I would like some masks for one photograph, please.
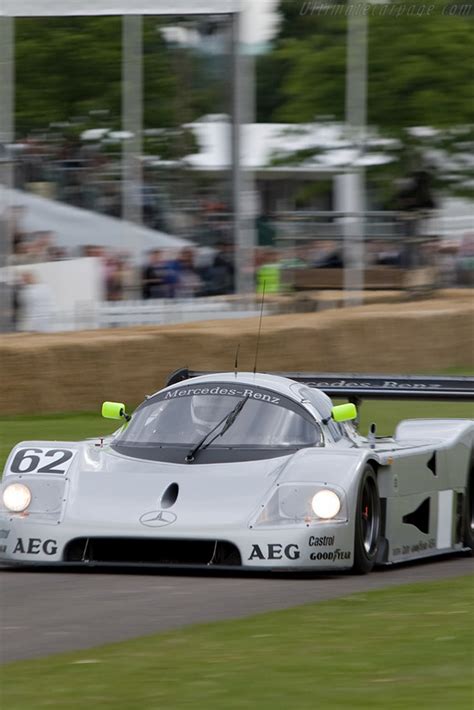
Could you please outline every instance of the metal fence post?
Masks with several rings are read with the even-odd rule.
[[[14,31],[14,18],[0,15],[0,268],[7,268],[13,249],[13,229],[10,200],[7,192],[7,188],[12,188],[14,184],[14,175],[13,158],[7,146],[14,141]],[[13,292],[11,287],[7,284],[6,279],[0,279],[0,332],[11,330],[13,326]]]
[[[233,232],[235,256],[235,291],[240,295],[255,293],[254,276],[256,237],[255,220],[255,200],[254,177],[250,169],[242,164],[242,128],[244,124],[253,124],[255,109],[254,94],[255,89],[254,74],[254,60],[252,56],[243,55],[241,41],[241,16],[235,12],[232,16],[232,116],[231,139],[232,173]]]
[[[143,172],[141,158],[143,151],[143,16],[124,15],[122,19],[122,125],[124,133],[131,134],[122,140],[122,216],[124,220],[138,224],[143,224]]]
[[[349,0],[347,7],[348,12],[347,23],[346,109],[346,121],[348,132],[357,151],[357,157],[362,159],[365,149],[367,110],[367,34],[368,27],[367,2],[357,2]],[[365,254],[365,172],[362,166],[355,169],[349,168],[345,178],[345,186],[349,193],[344,198],[343,211],[354,213],[354,217],[344,221],[344,257],[345,269],[344,278],[345,300],[347,305],[356,305],[362,302],[362,295],[355,295],[355,292],[362,292],[364,288]]]

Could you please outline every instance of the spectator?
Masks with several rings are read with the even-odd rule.
[[[110,256],[105,259],[105,281],[106,299],[109,301],[114,301],[121,300],[123,291],[122,284],[122,277],[120,263],[118,259],[112,256]]]
[[[19,326],[21,314],[20,293],[21,289],[21,278],[16,274],[14,278],[11,295],[11,319],[13,330],[15,331],[19,329]]]
[[[66,250],[60,247],[54,246],[48,248],[47,257],[47,261],[60,261],[64,260],[68,258]]]
[[[24,272],[21,277],[21,287],[19,292],[20,320],[20,330],[30,332],[48,332],[52,330],[54,319],[54,302],[52,292],[49,286],[39,283],[34,273],[30,272]]]
[[[312,266],[315,268],[343,268],[344,265],[342,253],[340,247],[336,244],[330,241],[326,241],[318,245],[320,248],[313,262]]]
[[[30,244],[29,240],[26,236],[22,236],[21,240],[18,240],[15,245],[13,254],[9,258],[9,265],[12,266],[22,265],[31,263]]]
[[[472,287],[474,286],[474,233],[466,233],[463,237],[458,253],[456,261],[456,265],[458,281],[460,285]]]
[[[49,231],[38,231],[33,234],[32,245],[32,253],[34,256],[34,261],[41,263],[49,260],[49,251],[53,246],[53,242],[54,234]]]
[[[194,260],[193,249],[186,248],[182,250],[178,260],[178,277],[175,291],[175,295],[180,298],[190,298],[196,296],[202,287],[202,283],[200,278],[194,265]]]
[[[438,281],[440,285],[446,288],[454,286],[456,281],[456,259],[459,250],[459,246],[455,241],[445,240],[438,245],[437,250],[437,258],[436,258],[438,273]]]
[[[118,271],[120,275],[121,287],[121,299],[127,299],[136,298],[138,282],[138,274],[131,261],[130,256],[127,252],[120,252],[117,258]]]
[[[164,261],[160,250],[152,250],[149,254],[149,260],[143,271],[142,280],[142,295],[144,299],[153,299],[170,297],[174,278],[168,265]]]
[[[263,213],[258,216],[256,221],[256,225],[258,241],[258,246],[263,247],[274,247],[276,242],[276,229],[269,214]]]
[[[26,237],[26,233],[24,231],[22,227],[22,222],[24,218],[25,214],[25,207],[18,205],[11,208],[11,227],[13,235],[13,249],[15,253],[18,246],[23,242]]]
[[[233,293],[234,287],[234,275],[233,250],[232,246],[222,242],[218,247],[218,250],[214,256],[211,265],[202,270],[201,275],[204,283],[202,288],[201,295],[207,296],[218,295],[224,295]]]
[[[258,293],[262,293],[265,289],[265,293],[278,293],[281,288],[281,265],[279,262],[279,255],[276,249],[268,248],[262,248],[258,254],[258,258],[256,264],[256,288]]]

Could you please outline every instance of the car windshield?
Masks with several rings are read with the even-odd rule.
[[[130,423],[119,436],[116,443],[123,446],[182,446],[191,447],[201,441],[203,437],[221,422],[210,439],[209,447],[246,447],[261,448],[317,446],[321,444],[321,433],[317,424],[306,411],[290,399],[269,390],[227,383],[211,384],[181,387],[160,393],[143,404],[134,414]],[[226,428],[225,419],[233,410],[238,402],[244,400],[245,404],[230,425]]]

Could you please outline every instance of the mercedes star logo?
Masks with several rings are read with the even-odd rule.
[[[160,510],[158,511],[152,511],[145,513],[141,516],[139,520],[141,524],[150,527],[160,527],[170,525],[176,521],[177,517],[173,512]]]

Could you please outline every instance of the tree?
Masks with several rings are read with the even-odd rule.
[[[469,123],[473,121],[472,48],[472,29],[474,14],[449,15],[443,0],[434,0],[430,5],[435,8],[430,14],[408,15],[408,9],[397,17],[395,9],[402,13],[403,5],[371,5],[369,15],[369,57],[368,110],[369,122],[382,128],[400,128],[417,125],[443,127]],[[271,54],[260,61],[259,66],[263,76],[278,75],[278,99],[274,98],[272,114],[260,112],[260,120],[300,122],[309,121],[320,115],[333,115],[338,121],[344,118],[347,6],[305,3],[310,8],[315,6],[317,13],[301,15],[305,5],[288,0],[282,0],[280,7],[282,22]],[[419,12],[428,5],[418,7]]]
[[[67,121],[74,117],[86,115],[92,110],[108,110],[113,118],[120,115],[121,29],[119,18],[37,18],[16,20],[16,125],[18,134],[23,135],[33,129],[46,130],[50,123]]]
[[[18,135],[23,136],[34,130],[46,131],[51,123],[66,122],[73,118],[89,121],[90,112],[105,111],[111,126],[118,128],[121,123],[121,103],[122,25],[120,17],[67,17],[53,18],[18,19],[16,23],[16,126]],[[154,17],[144,18],[143,46],[144,50],[144,118],[145,128],[177,127],[206,113],[228,112],[230,104],[225,60],[218,62],[199,48],[173,45],[167,42],[161,30],[168,21]]]
[[[474,14],[467,6],[451,6],[440,0],[433,0],[429,5],[394,3],[369,5],[368,84],[368,122],[382,133],[399,139],[399,157],[409,149],[412,156],[429,155],[440,158],[445,150],[457,166],[451,170],[450,185],[463,189],[470,180],[471,168],[461,157],[473,147],[469,128],[474,120],[472,29]],[[295,3],[291,0],[282,0],[279,6],[282,22],[271,53],[258,62],[259,90],[258,116],[260,121],[306,122],[330,118],[343,122],[345,116],[346,41],[348,7],[344,4]],[[408,130],[415,126],[427,126],[439,129],[434,136],[420,140]],[[278,78],[270,84],[271,76]]]

